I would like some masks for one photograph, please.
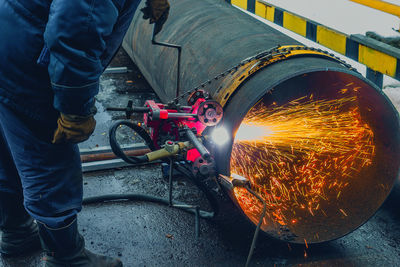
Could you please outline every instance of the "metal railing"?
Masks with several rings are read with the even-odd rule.
[[[383,83],[383,74],[400,81],[400,49],[360,34],[356,34],[348,35],[309,19],[296,14],[292,12],[273,5],[266,0],[230,0],[231,4],[246,10],[300,35],[306,38],[356,61],[367,66],[366,77],[382,89]],[[387,8],[392,5],[397,8],[388,10],[393,15],[400,15],[400,7],[386,2],[374,0],[350,0],[356,2],[379,2],[383,5],[377,6],[382,9]]]

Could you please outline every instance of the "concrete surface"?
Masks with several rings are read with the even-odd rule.
[[[140,202],[119,203],[113,202],[107,204],[85,206],[79,217],[79,229],[86,239],[87,246],[91,251],[121,258],[126,266],[244,266],[250,243],[250,235],[238,232],[222,231],[225,225],[202,220],[200,240],[196,240],[194,233],[194,217],[184,212],[155,204]],[[387,201],[372,219],[357,230],[345,237],[328,243],[306,247],[302,245],[291,245],[264,238],[259,240],[251,266],[400,266],[400,211],[397,207],[400,200],[400,187],[397,186]],[[111,193],[145,193],[166,197],[167,182],[161,178],[160,168],[158,165],[85,174],[84,195],[89,196]],[[196,189],[183,180],[179,180],[173,184],[176,189],[174,199],[196,202],[201,198]],[[10,267],[29,266],[40,266],[40,252],[26,257],[10,260],[0,259],[0,266]]]
[[[87,248],[95,252],[121,258],[126,266],[244,266],[251,241],[251,233],[230,230],[228,222],[201,221],[201,239],[196,240],[194,232],[194,217],[179,210],[155,204],[142,202],[110,202],[110,203],[85,206],[79,217],[79,228],[86,240]],[[360,228],[345,237],[323,244],[309,246],[301,245],[291,245],[264,237],[259,240],[251,266],[400,266],[400,210],[397,205],[400,201],[400,186],[398,183],[386,202],[373,218]],[[97,116],[98,126],[94,135],[88,142],[83,143],[80,147],[91,148],[108,144],[108,128],[116,114],[104,112],[105,106],[125,106],[128,99],[134,98],[137,105],[142,105],[145,99],[154,97],[148,86],[121,50],[113,65],[118,66],[127,66],[132,69],[133,73],[105,75],[102,78],[102,87],[97,102],[99,112]],[[84,177],[84,197],[112,193],[143,193],[167,197],[167,182],[162,177],[159,164],[150,166],[119,169],[102,172],[86,173]],[[174,184],[174,199],[191,203],[199,203],[206,208],[204,198],[195,187],[180,177]],[[12,259],[0,258],[0,266],[9,267],[27,267],[42,266],[42,253],[38,252],[23,257]],[[395,85],[386,89],[396,106],[400,107],[400,96]],[[122,136],[123,141],[127,143],[137,141],[134,136]],[[224,212],[234,212],[232,209]]]

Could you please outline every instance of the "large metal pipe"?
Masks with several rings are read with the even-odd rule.
[[[225,116],[223,125],[234,135],[245,117],[260,107],[260,103],[267,107],[293,105],[294,100],[305,97],[337,102],[345,95],[356,100],[352,104],[357,110],[358,117],[372,132],[371,157],[367,167],[362,166],[348,178],[336,168],[326,180],[319,178],[320,191],[315,194],[315,188],[292,188],[292,192],[303,192],[299,195],[287,191],[289,196],[285,203],[281,202],[283,189],[279,196],[274,194],[262,226],[264,233],[282,240],[297,243],[316,243],[338,238],[354,230],[368,220],[381,205],[388,195],[399,172],[400,160],[399,155],[400,147],[398,114],[386,96],[374,85],[348,66],[329,55],[313,50],[305,49],[296,41],[234,8],[220,0],[173,0],[171,8],[170,17],[157,39],[161,41],[182,45],[181,82],[181,92],[192,89],[204,81],[224,72],[245,59],[272,48],[282,46],[261,60],[255,59],[211,82],[205,89],[224,106]],[[142,15],[137,11],[123,43],[125,49],[154,89],[162,101],[167,102],[175,97],[177,60],[177,53],[174,49],[158,47],[151,45],[152,26],[142,19]],[[231,156],[232,149],[236,144],[232,139],[230,144],[215,150],[218,172],[229,176],[233,160]],[[238,192],[228,192],[241,212],[256,224],[260,213],[245,204]],[[261,184],[272,194],[272,181],[291,182],[282,178],[264,177],[263,181],[271,185]],[[299,184],[306,184],[313,181],[316,171],[321,178],[321,173],[325,167],[321,167]],[[306,203],[308,194],[313,192],[319,200],[311,199],[317,203]],[[270,159],[251,156],[254,162],[269,163]],[[324,166],[339,165],[333,157],[329,157]],[[299,157],[304,160],[304,151],[300,151]],[[257,183],[255,177],[246,177]],[[342,111],[349,107],[338,107]],[[298,125],[303,127],[302,122],[298,121]],[[339,191],[337,182],[342,186]],[[299,176],[293,175],[294,181]],[[300,166],[292,160],[293,165]]]

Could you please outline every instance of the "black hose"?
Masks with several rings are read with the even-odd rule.
[[[174,163],[174,168],[195,184],[205,195],[213,211],[200,210],[196,211],[196,207],[193,207],[184,203],[176,202],[173,203],[172,207],[174,207],[195,215],[198,212],[201,218],[208,219],[214,218],[218,214],[219,210],[219,205],[217,200],[214,195],[210,192],[202,182],[195,178],[189,173],[191,172],[181,165],[175,165]],[[146,201],[171,206],[169,199],[162,198],[144,194],[110,194],[106,195],[102,195],[93,197],[83,198],[83,205],[99,203],[111,201]]]
[[[113,201],[143,201],[156,203],[164,205],[169,206],[169,201],[170,200],[154,196],[143,194],[108,194],[110,195],[105,195],[90,197],[83,199],[83,205],[93,204],[98,203]],[[196,214],[196,208],[188,205],[184,203],[176,202],[173,204],[179,205],[174,208],[180,209],[184,211],[192,214]],[[201,218],[208,219],[213,218],[214,216],[213,212],[204,211],[199,209],[199,214]]]
[[[212,209],[212,211],[201,210],[197,207],[178,202],[173,203],[172,207],[179,209],[192,214],[197,215],[201,218],[208,219],[214,218],[219,213],[219,205],[217,200],[214,196],[199,179],[195,179],[190,170],[182,165],[172,164],[171,169],[174,168],[187,178],[204,193]],[[155,148],[151,138],[147,132],[141,127],[130,121],[122,120],[117,122],[110,128],[109,135],[111,148],[115,155],[119,157],[128,163],[135,165],[148,162],[148,158],[145,156],[138,156],[130,157],[126,155],[116,140],[116,131],[122,124],[130,128],[138,134],[145,142],[148,147],[154,152]],[[146,201],[171,206],[170,200],[145,194],[111,194],[107,195],[103,195],[85,198],[82,203],[83,205],[113,201]]]
[[[124,125],[128,127],[138,134],[144,141],[147,146],[153,151],[155,148],[151,138],[145,129],[130,121],[125,120],[121,120],[113,124],[109,132],[109,139],[111,148],[115,155],[119,157],[128,163],[133,164],[141,163],[145,163],[149,161],[147,156],[127,156],[122,149],[116,139],[116,132],[118,128],[122,125]]]
[[[181,165],[173,164],[173,168],[177,170],[192,182],[198,188],[203,192],[207,199],[211,207],[212,211],[198,210],[198,212],[195,207],[191,206],[184,203],[176,202],[173,203],[172,207],[177,208],[189,213],[196,215],[197,212],[201,218],[208,219],[214,218],[219,212],[219,206],[218,201],[216,198],[207,188],[201,181],[195,178],[187,168]],[[111,201],[146,201],[171,206],[169,199],[162,198],[144,194],[110,194],[106,195],[102,195],[93,197],[84,198],[82,203],[85,205],[90,204],[101,203]]]

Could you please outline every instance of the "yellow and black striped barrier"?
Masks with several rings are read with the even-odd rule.
[[[383,83],[383,74],[394,78],[400,81],[400,49],[391,46],[359,34],[352,35],[348,35],[283,9],[270,4],[265,0],[228,0],[231,4],[246,10],[300,35],[310,40],[318,43],[328,48],[367,66],[367,77],[381,88]]]

